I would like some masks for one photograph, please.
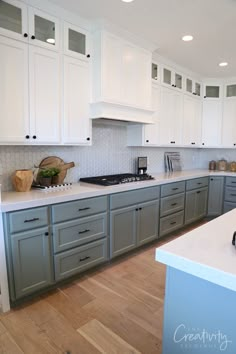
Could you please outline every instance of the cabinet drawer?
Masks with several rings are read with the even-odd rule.
[[[166,197],[161,199],[161,203],[160,216],[162,217],[167,215],[171,213],[177,212],[184,209],[184,193],[182,193],[177,195]]]
[[[54,251],[55,253],[70,249],[95,240],[103,237],[107,235],[107,213],[97,215],[88,217],[73,221],[69,221],[57,224],[53,228],[53,239]]]
[[[8,214],[9,226],[10,233],[14,233],[29,230],[40,227],[47,226],[48,224],[48,208],[46,207],[39,207],[41,208],[28,209],[21,211],[13,212]]]
[[[181,193],[185,191],[185,181],[180,181],[182,182],[176,182],[168,184],[161,186],[161,197],[164,197],[176,194]]]
[[[146,188],[140,190],[136,190],[125,192],[115,194],[111,195],[110,200],[110,205],[111,209],[115,209],[125,207],[131,205],[133,205],[151,200],[158,199],[159,197],[160,192],[160,188],[161,187],[157,186],[156,187],[152,187]]]
[[[107,197],[105,196],[101,196],[103,197],[100,197],[85,199],[80,200],[66,203],[64,203],[52,206],[52,217],[53,223],[69,220],[90,215],[99,213],[104,212],[107,210]]]
[[[236,188],[232,187],[226,186],[225,191],[225,201],[234,202],[236,203]]]
[[[102,240],[96,241],[84,246],[78,247],[72,250],[63,252],[63,253],[54,256],[55,266],[55,280],[58,281],[66,278],[76,274],[85,270],[101,263],[107,260],[107,238]]]
[[[187,179],[186,186],[186,190],[190,190],[199,188],[208,186],[208,177],[201,177],[203,178],[199,178],[188,180]]]
[[[235,208],[236,208],[236,203],[228,202],[224,202],[224,213],[225,213]]]
[[[236,177],[226,177],[226,186],[229,186],[236,187]]]
[[[184,211],[183,211],[167,216],[160,219],[160,236],[163,236],[183,226],[184,218]]]

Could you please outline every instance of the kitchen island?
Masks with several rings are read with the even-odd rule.
[[[212,221],[199,227],[177,239],[156,249],[156,260],[167,265],[165,301],[164,312],[163,343],[163,354],[170,354],[195,353],[200,354],[219,353],[236,354],[236,348],[235,332],[236,324],[236,250],[232,243],[232,236],[236,229],[236,208]]]

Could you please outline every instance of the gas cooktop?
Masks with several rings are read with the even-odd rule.
[[[110,186],[118,184],[122,184],[126,183],[142,181],[151,180],[155,179],[150,175],[146,174],[136,174],[126,173],[124,174],[109,175],[101,176],[90,177],[84,178],[80,178],[80,181],[83,182],[101,185],[106,186]]]

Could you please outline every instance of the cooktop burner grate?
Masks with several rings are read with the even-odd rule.
[[[124,174],[108,175],[102,176],[88,177],[84,178],[80,178],[80,181],[83,182],[101,185],[106,186],[110,186],[118,184],[128,183],[142,181],[151,180],[155,179],[153,177],[147,174],[138,174],[126,173]]]

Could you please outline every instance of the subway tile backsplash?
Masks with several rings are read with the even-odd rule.
[[[127,138],[126,125],[121,122],[93,122],[93,145],[89,147],[77,146],[0,146],[0,175],[2,175],[2,190],[7,191],[12,190],[11,177],[12,173],[17,169],[32,169],[39,164],[42,159],[48,156],[58,156],[66,162],[75,161],[75,168],[68,170],[66,180],[72,182],[77,182],[81,177],[129,172],[135,172],[136,160],[137,156],[147,156],[149,162],[148,173],[156,173],[164,171],[164,151],[180,151],[183,162],[183,169],[207,167],[209,159],[224,156],[224,150],[211,151],[207,152],[198,149],[157,148],[127,147]],[[232,153],[229,149],[228,155]]]

